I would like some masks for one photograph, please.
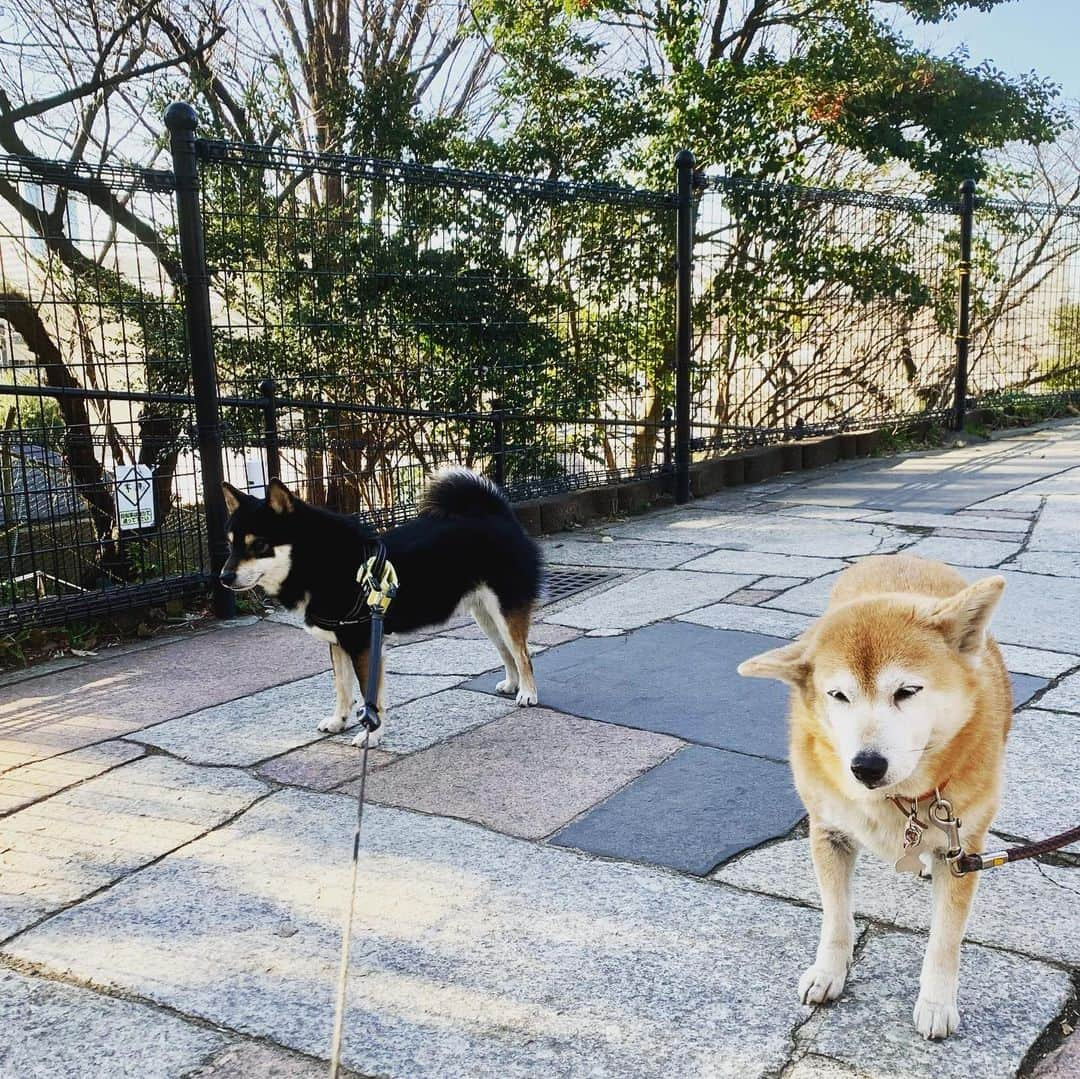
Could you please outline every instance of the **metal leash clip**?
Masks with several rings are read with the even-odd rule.
[[[953,875],[958,877],[964,875],[959,865],[963,852],[960,836],[961,820],[953,815],[951,803],[935,791],[935,798],[929,807],[928,814],[930,822],[944,832],[947,838],[947,848],[942,857],[948,864]]]

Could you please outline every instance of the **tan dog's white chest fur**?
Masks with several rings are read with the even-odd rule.
[[[966,850],[979,850],[998,806],[1004,746],[1011,715],[1011,689],[1001,654],[985,629],[1005,583],[1001,577],[990,577],[969,586],[949,567],[904,555],[868,558],[839,576],[826,614],[797,641],[743,662],[740,674],[781,679],[791,686],[791,762],[796,786],[809,813],[811,850],[822,899],[823,923],[816,959],[799,982],[800,999],[811,1005],[833,1000],[842,992],[854,942],[850,881],[858,847],[865,847],[892,864],[904,853],[905,813],[888,799],[896,796],[908,804],[947,787],[947,797],[963,823],[961,837]],[[913,1019],[921,1034],[932,1039],[949,1035],[960,1023],[956,1002],[959,951],[978,875],[954,877],[943,860],[933,857],[933,916]],[[945,848],[945,833],[930,825],[923,834],[918,850],[934,854]],[[929,803],[921,799],[924,820]]]

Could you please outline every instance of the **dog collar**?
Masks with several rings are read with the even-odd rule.
[[[925,828],[927,824],[918,818],[920,803],[928,802],[932,803],[938,800],[952,778],[948,776],[945,781],[928,791],[912,799],[897,795],[886,796],[887,800],[891,802],[898,810],[904,816]]]

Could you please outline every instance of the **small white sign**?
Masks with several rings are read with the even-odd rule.
[[[147,465],[137,464],[126,466],[118,466],[115,471],[117,519],[120,530],[132,530],[152,527],[155,521],[155,513],[153,495],[153,472]]]

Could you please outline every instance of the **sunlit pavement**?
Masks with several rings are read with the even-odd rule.
[[[541,707],[524,710],[494,694],[495,649],[464,622],[394,646],[388,655],[391,713],[370,773],[344,1057],[352,1070],[370,1076],[878,1076],[892,1079],[1080,1074],[1076,1038],[1040,1065],[1071,1025],[1080,968],[1080,849],[985,876],[962,955],[960,1033],[943,1043],[924,1043],[910,1022],[929,911],[929,887],[864,858],[854,890],[860,935],[846,997],[828,1009],[797,1004],[797,975],[814,957],[819,917],[802,816],[786,762],[783,691],[734,674],[740,659],[797,634],[822,610],[835,575],[860,556],[904,550],[953,563],[969,578],[1000,571],[1009,583],[994,625],[1014,678],[1017,714],[1009,744],[1006,799],[994,829],[1007,840],[1048,836],[1080,821],[1080,424],[1066,423],[937,453],[847,462],[544,541],[549,566],[596,571],[589,587],[541,609],[533,638]],[[327,738],[314,729],[333,701],[325,648],[283,621],[243,622],[188,638],[56,665],[0,687],[0,1071],[3,1076],[307,1076],[325,1073],[360,757],[347,737]]]

